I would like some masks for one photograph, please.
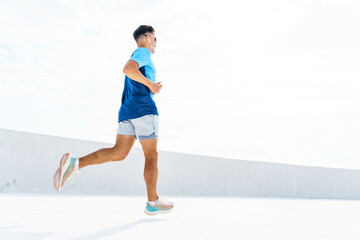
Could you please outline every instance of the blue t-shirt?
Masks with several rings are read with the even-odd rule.
[[[150,114],[159,115],[157,109],[156,105],[153,99],[153,94],[148,87],[138,82],[131,79],[125,75],[125,79],[121,105],[118,116],[118,122],[139,117]],[[135,50],[131,56],[130,60],[133,60],[137,62],[139,66],[138,68],[141,73],[147,78],[155,83],[156,73],[155,67],[151,59],[151,53],[148,48],[140,47]]]

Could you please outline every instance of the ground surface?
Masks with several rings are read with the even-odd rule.
[[[198,197],[166,197],[175,202],[175,208],[172,213],[150,217],[143,212],[145,205],[145,197],[136,196],[61,195],[9,194],[1,193],[0,198],[0,239],[145,239],[197,239],[286,239],[327,239],[360,239],[360,201],[338,200],[290,199],[258,198]]]

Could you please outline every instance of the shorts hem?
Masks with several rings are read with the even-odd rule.
[[[142,135],[138,136],[139,140],[153,139],[157,139],[158,137],[159,136],[154,133],[150,134],[152,135],[146,136]]]

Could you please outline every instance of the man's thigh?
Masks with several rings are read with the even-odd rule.
[[[157,138],[153,138],[151,139],[139,140],[142,146],[143,151],[146,159],[151,159],[156,158],[158,153],[157,150],[157,146],[158,140]]]

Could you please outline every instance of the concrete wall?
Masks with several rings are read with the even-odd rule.
[[[234,196],[277,197],[302,198],[327,198],[360,199],[360,170],[354,170],[300,166],[250,161],[225,159],[163,151],[159,151],[159,168],[158,191],[159,195],[201,195]],[[46,193],[62,194],[66,193],[87,194],[113,194],[146,195],[146,188],[143,178],[144,156],[141,148],[134,147],[126,159],[120,162],[113,162],[85,167],[77,175],[74,183],[67,182],[62,191],[58,193],[52,187],[52,177],[59,164],[60,159],[63,153],[70,152],[76,155],[83,156],[100,148],[113,146],[108,144],[8,130],[0,129],[0,192],[21,193]]]

